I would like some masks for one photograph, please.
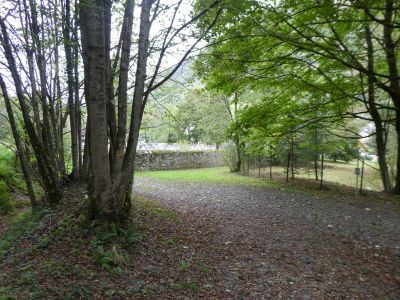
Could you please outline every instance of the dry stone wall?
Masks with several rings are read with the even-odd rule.
[[[138,151],[135,161],[135,170],[161,170],[184,169],[208,167],[215,167],[224,165],[221,151]]]

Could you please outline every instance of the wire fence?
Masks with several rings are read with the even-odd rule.
[[[257,154],[241,154],[241,164],[240,174],[250,176],[289,183],[295,180],[301,183],[318,185],[322,188],[328,185],[333,184],[340,186],[345,186],[354,188],[361,193],[366,190],[381,191],[383,190],[378,166],[375,162],[364,159],[353,160],[348,162],[336,160],[326,155],[316,155],[312,161],[309,157],[303,157],[299,155],[291,159],[290,154],[279,158]]]

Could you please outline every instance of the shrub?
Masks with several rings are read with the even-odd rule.
[[[4,148],[0,148],[0,180],[4,181],[9,189],[12,191],[18,190],[25,191],[25,186],[24,182],[23,177],[16,162],[18,162],[13,151]]]
[[[13,210],[14,207],[11,201],[11,196],[5,183],[5,182],[0,180],[0,213],[4,213],[2,214],[8,213]]]
[[[232,142],[230,142],[226,144],[223,149],[223,160],[225,164],[229,166],[230,171],[233,172],[236,168],[237,160],[238,160],[236,147],[234,143]]]

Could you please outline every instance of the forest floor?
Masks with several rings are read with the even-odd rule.
[[[8,224],[0,237],[0,299],[329,299],[400,299],[400,214],[398,207],[387,201],[354,201],[302,194],[257,184],[254,178],[245,179],[232,177],[234,181],[240,180],[234,185],[223,182],[216,184],[208,181],[196,182],[196,175],[189,181],[156,179],[141,175],[136,178],[132,225],[121,227],[111,223],[108,227],[86,222],[84,215],[86,193],[82,186],[74,184],[65,189],[64,199],[60,206],[33,213],[23,211],[12,221],[8,219]],[[191,176],[188,170],[186,178]]]
[[[400,299],[400,212],[389,203],[381,203],[348,201],[302,195],[296,193],[254,186],[238,186],[165,180],[158,180],[142,177],[137,180],[136,192],[149,198],[154,198],[169,208],[182,214],[196,233],[196,239],[204,240],[203,249],[207,249],[212,271],[209,278],[209,285],[213,287],[214,295],[217,291],[225,299],[328,299]]]

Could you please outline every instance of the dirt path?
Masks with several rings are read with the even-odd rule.
[[[227,299],[269,299],[273,298],[292,299],[378,299],[400,299],[400,213],[383,204],[369,205],[358,203],[348,203],[331,199],[318,199],[277,190],[272,190],[263,188],[165,181],[137,177],[135,185],[136,193],[155,199],[174,210],[183,213],[189,225],[199,233],[195,238],[204,243],[203,251],[208,251],[208,263],[212,268],[212,272],[208,275],[210,283],[207,287],[215,290],[216,297]]]

